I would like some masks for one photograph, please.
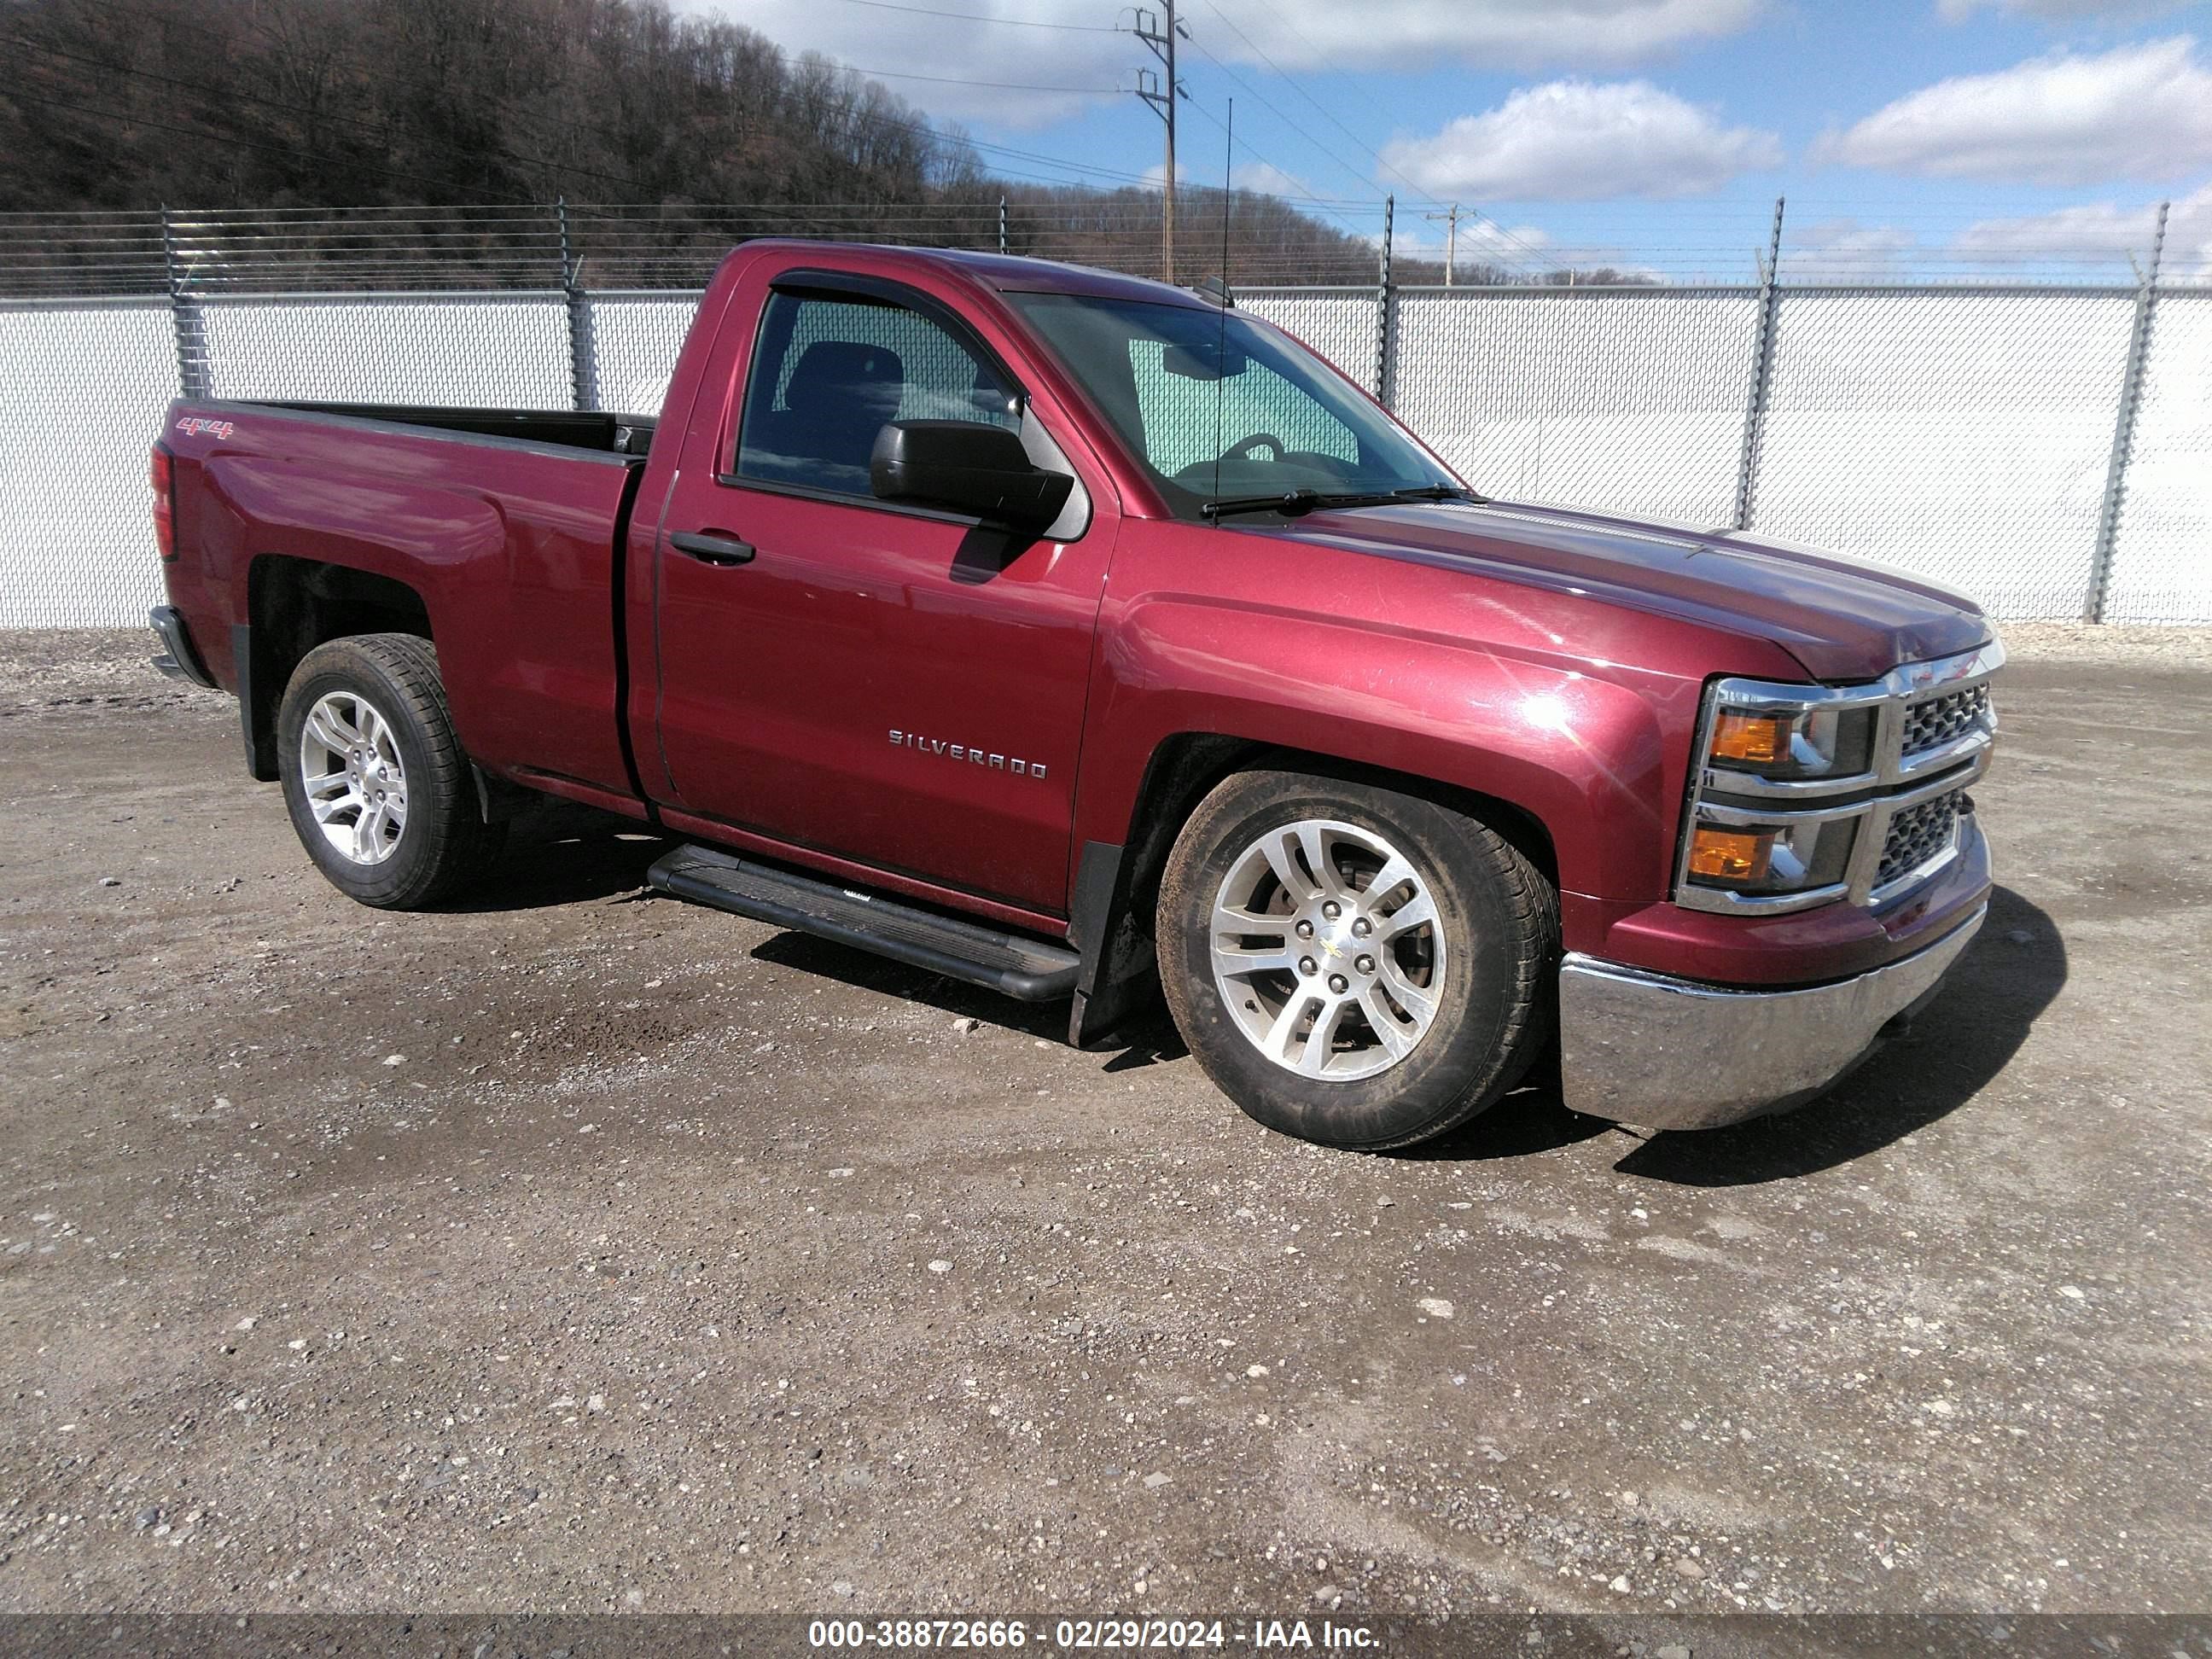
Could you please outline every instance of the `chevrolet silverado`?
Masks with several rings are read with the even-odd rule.
[[[1005,256],[763,240],[732,251],[701,303],[658,416],[179,401],[151,458],[168,603],[154,612],[167,670],[235,693],[251,775],[277,782],[307,855],[350,898],[398,909],[447,902],[484,875],[524,791],[586,801],[682,841],[648,875],[659,890],[1031,1000],[1067,1000],[1071,1042],[1102,1042],[1158,989],[1200,1066],[1247,1113],[1284,1133],[1370,1150],[1437,1135],[1492,1104],[1554,1045],[1567,1106],[1656,1129],[1721,1125],[1814,1097],[1933,992],[1984,918],[1990,865],[1968,790],[1989,762],[1999,643],[1972,601],[1896,570],[1759,538],[1486,499],[1321,356],[1214,293]]]

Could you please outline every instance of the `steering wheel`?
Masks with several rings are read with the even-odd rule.
[[[1231,445],[1222,452],[1220,459],[1226,459],[1231,458],[1250,459],[1249,452],[1255,447],[1264,444],[1273,451],[1269,464],[1279,463],[1284,458],[1288,447],[1280,438],[1271,433],[1256,432]]]

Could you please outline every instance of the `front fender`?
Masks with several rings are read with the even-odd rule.
[[[1498,799],[1534,817],[1551,838],[1562,887],[1609,896],[1658,897],[1666,890],[1686,737],[1670,746],[1669,731],[1691,727],[1700,686],[1695,682],[1432,634],[1414,627],[1312,616],[1199,594],[1150,595],[1121,609],[1099,653],[1077,803],[1078,842],[1127,842],[1147,764],[1163,744],[1182,733],[1216,733],[1384,769]]]

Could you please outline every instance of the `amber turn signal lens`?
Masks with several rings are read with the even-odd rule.
[[[1735,882],[1758,882],[1766,876],[1776,836],[1773,832],[1731,831],[1700,827],[1694,833],[1688,866],[1691,875]]]
[[[1793,718],[1784,715],[1752,715],[1723,713],[1717,721],[1711,740],[1711,752],[1714,758],[1757,764],[1771,764],[1787,758]]]

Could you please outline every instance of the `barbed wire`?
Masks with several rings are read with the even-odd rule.
[[[537,290],[574,287],[690,289],[702,286],[732,244],[772,235],[1010,252],[1154,276],[1162,276],[1158,199],[1123,192],[1079,198],[720,204],[556,203],[150,211],[112,210],[0,213],[0,298],[157,297],[175,289],[204,294],[391,290],[395,288]],[[1783,243],[1778,279],[1799,285],[1978,284],[2132,286],[2142,279],[2140,241],[2118,228],[2111,237],[2037,235],[2024,226],[2000,241],[1923,238],[1924,222],[1858,228],[1818,221]],[[1556,241],[1523,227],[1508,242],[1481,228],[1459,234],[1453,276],[1465,285],[1623,283],[1670,287],[1756,285],[1763,239],[1747,221],[1708,210],[1608,240]],[[1249,286],[1371,286],[1382,281],[1386,221],[1381,204],[1344,203],[1342,223],[1309,234],[1291,220],[1241,229],[1231,250],[1232,282]],[[1436,286],[1445,277],[1442,241],[1399,234],[1389,250],[1392,281],[1404,286]],[[2164,280],[2184,286],[2212,279],[2206,260],[2171,246]],[[1178,281],[1214,274],[1218,245],[1200,237],[1178,264]],[[1186,213],[1218,211],[1219,192],[1191,191]]]

